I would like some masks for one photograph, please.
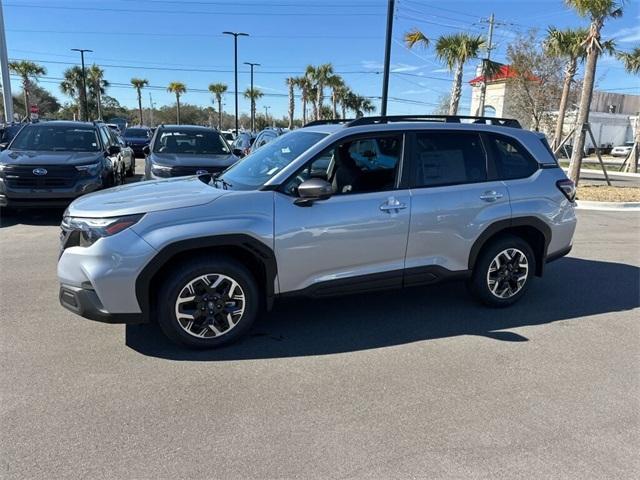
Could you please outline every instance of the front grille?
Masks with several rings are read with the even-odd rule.
[[[73,186],[79,174],[74,166],[27,166],[7,165],[4,170],[5,183],[11,188],[38,189],[69,188]],[[34,169],[44,169],[47,171],[46,175],[35,175]]]
[[[227,167],[207,166],[176,166],[171,168],[171,176],[184,176],[195,175],[197,171],[205,171],[211,174],[215,174],[222,171]]]

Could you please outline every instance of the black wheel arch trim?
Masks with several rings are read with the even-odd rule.
[[[551,228],[543,221],[537,217],[529,216],[523,216],[498,221],[491,224],[484,230],[476,240],[471,248],[468,265],[469,270],[473,269],[480,251],[490,239],[500,232],[516,227],[532,227],[539,231],[544,237],[544,244],[542,252],[538,252],[540,257],[536,263],[536,275],[540,277],[543,273],[544,265],[546,263],[547,251],[552,235]]]
[[[252,236],[244,234],[226,234],[182,240],[172,243],[162,248],[144,268],[138,276],[135,288],[136,297],[142,312],[145,324],[149,322],[152,305],[150,305],[150,287],[152,279],[169,261],[177,255],[197,249],[223,247],[238,247],[247,252],[263,265],[265,273],[264,281],[265,285],[265,295],[266,305],[269,310],[272,306],[275,295],[274,281],[277,275],[277,264],[275,254],[269,246]]]

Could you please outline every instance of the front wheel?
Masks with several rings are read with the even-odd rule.
[[[521,238],[513,235],[505,235],[493,241],[483,249],[474,267],[472,277],[469,283],[470,290],[475,297],[484,304],[494,307],[503,307],[513,304],[521,298],[528,288],[535,270],[535,257],[529,244]]]
[[[257,315],[259,303],[259,295],[256,283],[250,272],[241,264],[233,260],[220,258],[208,258],[184,263],[166,279],[159,292],[157,309],[159,325],[166,336],[176,343],[194,348],[213,348],[234,341],[247,332]]]

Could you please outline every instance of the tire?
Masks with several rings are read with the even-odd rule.
[[[536,260],[532,249],[528,242],[518,236],[510,235],[503,235],[492,241],[483,248],[473,268],[472,276],[468,284],[470,290],[475,298],[486,305],[499,308],[511,305],[518,301],[525,293],[530,285],[536,269]],[[522,260],[523,256],[526,262]]]
[[[180,345],[198,349],[215,348],[235,341],[249,330],[259,312],[260,296],[256,281],[244,265],[234,260],[220,257],[209,257],[185,262],[171,272],[159,289],[157,307],[159,325],[164,334],[172,341]],[[196,298],[190,301],[184,298]],[[231,292],[225,291],[231,288]]]

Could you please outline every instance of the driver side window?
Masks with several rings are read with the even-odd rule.
[[[403,135],[382,135],[375,137],[370,137],[348,140],[332,146],[321,153],[299,170],[285,187],[285,191],[292,195],[297,195],[297,188],[303,182],[312,178],[321,178],[332,184],[334,195],[377,192],[394,189],[397,181],[402,150]]]

